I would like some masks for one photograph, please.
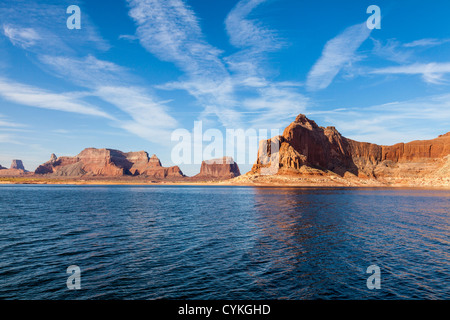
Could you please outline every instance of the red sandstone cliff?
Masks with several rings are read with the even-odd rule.
[[[86,175],[91,176],[104,176],[117,177],[126,175],[154,177],[158,179],[173,178],[180,178],[184,176],[178,166],[168,167],[162,167],[158,158],[154,154],[150,159],[146,151],[124,153],[121,151],[110,149],[103,149],[87,148],[75,157],[57,157],[53,154],[48,162],[41,165],[35,170],[35,174],[51,174],[57,176],[65,176],[78,177]]]
[[[200,173],[193,177],[195,179],[201,179],[206,180],[204,179],[222,180],[234,178],[240,175],[240,171],[237,163],[233,159],[232,157],[224,157],[222,158],[202,161]]]
[[[321,127],[301,113],[284,131],[282,136],[272,138],[279,146],[279,154],[270,153],[270,143],[266,143],[266,152],[260,148],[257,162],[252,169],[251,174],[260,174],[262,168],[270,168],[269,157],[273,166],[278,160],[279,164],[276,169],[278,175],[293,175],[309,173],[322,174],[333,172],[343,177],[354,176],[361,178],[383,179],[388,178],[417,178],[431,176],[447,165],[450,148],[450,132],[435,139],[396,144],[392,146],[383,146],[364,142],[360,142],[345,138],[333,127]]]

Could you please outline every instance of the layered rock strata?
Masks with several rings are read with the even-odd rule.
[[[99,176],[118,177],[126,175],[154,177],[158,179],[175,178],[183,178],[183,174],[178,166],[166,167],[162,167],[160,160],[154,154],[151,158],[146,151],[124,153],[120,150],[87,148],[74,157],[57,157],[53,153],[51,159],[47,162],[41,165],[35,170],[35,174],[50,174],[56,176],[62,176],[79,177],[87,175],[90,176]]]
[[[266,168],[276,165],[276,174],[281,175],[312,174],[324,174],[328,172],[332,172],[343,177],[352,176],[377,179],[390,178],[417,178],[435,174],[442,168],[443,173],[448,162],[447,157],[450,153],[450,132],[435,139],[415,141],[387,146],[357,141],[343,137],[334,127],[321,127],[301,113],[284,131],[282,136],[275,137],[267,141],[259,151],[257,161],[251,170],[251,174],[259,174]],[[277,145],[280,152],[272,153],[270,149]]]
[[[238,165],[233,159],[232,157],[225,157],[221,158],[202,161],[200,173],[193,177],[199,179],[211,179],[222,180],[229,179],[237,177],[241,175]]]

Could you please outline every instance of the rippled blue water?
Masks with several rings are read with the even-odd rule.
[[[54,186],[0,186],[0,299],[312,299],[450,299],[450,192],[435,190],[255,188],[247,187]],[[369,290],[366,285],[368,265],[377,264],[381,270],[381,289]],[[77,264],[81,269],[81,290],[68,290],[66,268]]]

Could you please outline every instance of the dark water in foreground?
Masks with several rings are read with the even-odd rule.
[[[231,187],[44,186],[0,186],[0,299],[306,299],[450,299],[450,191],[366,189],[282,189]],[[381,290],[368,290],[366,267],[374,264],[381,268]],[[81,290],[68,290],[66,268],[77,264],[81,269]]]

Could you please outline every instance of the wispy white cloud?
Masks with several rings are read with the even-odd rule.
[[[143,89],[138,87],[108,86],[100,86],[95,90],[94,95],[112,104],[128,114],[132,118],[129,120],[121,120],[116,122],[118,126],[147,140],[160,143],[166,142],[164,137],[170,137],[170,130],[176,128],[178,124],[176,119],[169,115],[168,110],[164,103],[156,100]]]
[[[67,17],[66,10],[67,6],[62,5],[61,1],[53,0],[44,2],[36,0],[4,0],[0,2],[0,19],[4,33],[9,38],[13,44],[21,46],[26,46],[28,50],[38,53],[68,54],[69,52],[82,51],[86,48],[90,49],[94,48],[98,50],[108,50],[110,47],[109,43],[101,37],[97,29],[84,9],[83,3],[78,0],[74,0],[69,4],[75,4],[80,6],[82,10],[82,28],[76,32],[72,32],[65,27]]]
[[[296,90],[303,85],[291,82],[278,82],[269,80],[271,68],[267,62],[267,53],[274,52],[286,46],[286,44],[275,31],[264,25],[260,20],[250,18],[257,8],[268,1],[265,0],[240,0],[228,15],[225,21],[226,30],[230,39],[230,43],[241,50],[225,59],[229,68],[233,71],[233,82],[238,92],[242,91],[251,94],[240,101],[240,113],[248,114],[247,123],[254,127],[265,127],[278,128],[287,124],[297,114],[305,111],[308,99]]]
[[[46,65],[52,74],[65,79],[68,81],[84,87],[90,88],[99,84],[106,85],[118,85],[125,82],[128,84],[131,82],[138,82],[128,69],[109,61],[100,60],[91,54],[85,57],[81,58],[73,56],[64,56],[40,55],[38,58],[42,63]]]
[[[10,25],[3,25],[3,34],[14,44],[22,47],[27,48],[36,44],[36,42],[42,39],[40,35],[32,28],[15,28]]]
[[[260,20],[248,18],[256,8],[268,1],[266,0],[240,0],[227,16],[225,22],[226,30],[232,45],[242,50],[230,56],[225,59],[230,69],[234,72],[236,76],[243,78],[252,77],[264,77],[269,69],[262,66],[266,63],[266,53],[277,51],[285,45],[276,32],[263,25]]]
[[[82,28],[76,32],[71,32],[65,27],[67,15],[64,7],[54,1],[43,3],[32,1],[11,4],[8,0],[0,5],[0,19],[3,23],[3,33],[11,43],[35,55],[39,66],[49,74],[63,79],[67,82],[86,88],[85,92],[76,92],[54,93],[37,86],[33,87],[5,80],[1,83],[0,94],[3,98],[19,104],[55,110],[87,114],[111,119],[110,125],[124,129],[145,139],[164,143],[160,138],[166,130],[176,124],[176,120],[169,116],[167,107],[149,91],[138,85],[142,80],[135,76],[128,69],[109,61],[97,59],[94,54],[95,50],[105,50],[109,49],[109,44],[98,35],[96,28],[90,21],[90,17],[83,9],[83,4],[76,0],[70,4],[79,4],[82,10]],[[96,97],[124,113],[114,112],[114,117],[98,108],[86,102],[86,98]],[[18,8],[19,12],[15,12],[10,8]],[[61,24],[61,28],[54,27]]]
[[[355,109],[347,109],[343,108],[335,110],[316,112],[317,116],[321,117],[334,126],[345,136],[356,140],[388,145],[400,142],[406,142],[419,139],[431,139],[436,137],[440,134],[447,133],[437,128],[447,128],[446,132],[450,130],[450,93],[441,95],[429,96],[410,100],[389,102],[384,104]]]
[[[9,144],[22,145],[24,144],[16,139],[18,138],[14,135],[8,133],[6,134],[0,134],[0,143],[5,144]]]
[[[126,116],[121,116],[114,121],[112,125],[119,127],[150,141],[161,143],[166,142],[160,137],[169,136],[168,130],[177,126],[177,121],[169,115],[169,108],[153,94],[141,86],[137,85],[141,80],[131,74],[128,69],[111,62],[97,59],[95,56],[90,55],[84,58],[79,58],[68,56],[44,56],[40,57],[40,61],[48,65],[55,75],[66,79],[71,82],[86,88],[88,92],[83,92],[84,96],[93,96],[106,102],[124,112]]]
[[[388,39],[384,45],[380,40],[372,39],[374,47],[372,52],[379,57],[384,59],[398,63],[405,63],[411,60],[413,56],[413,50],[404,49],[404,45],[403,45],[398,41],[394,39]]]
[[[242,120],[240,113],[234,108],[238,103],[234,96],[235,84],[232,77],[227,77],[222,80],[223,81],[212,82],[207,79],[194,79],[167,83],[163,85],[156,86],[156,88],[164,90],[184,90],[194,97],[200,106],[204,109],[200,120],[207,121],[206,115],[210,116],[214,115],[218,118],[221,124],[227,127],[239,126]]]
[[[52,92],[36,87],[15,82],[5,78],[0,78],[0,97],[8,101],[27,106],[82,114],[101,117],[112,120],[114,118],[105,112],[96,107],[82,101],[78,101],[69,94]]]
[[[161,60],[174,63],[185,74],[177,81],[156,86],[158,89],[171,90],[184,90],[194,97],[203,110],[200,114],[199,119],[212,124],[214,116],[226,128],[236,128],[245,125],[267,125],[278,111],[279,120],[290,104],[290,114],[304,109],[304,96],[296,92],[299,84],[289,83],[279,83],[268,80],[267,76],[266,53],[281,49],[284,44],[273,31],[266,27],[258,20],[249,18],[250,14],[267,0],[243,0],[238,2],[228,15],[225,21],[226,30],[232,44],[242,50],[230,56],[224,58],[221,51],[207,43],[205,39],[194,11],[183,0],[129,0],[130,9],[129,16],[138,24],[136,33],[142,46]],[[246,119],[248,112],[253,113]]]
[[[371,38],[374,44],[374,47],[372,51],[374,54],[381,58],[401,64],[404,64],[413,61],[417,61],[420,53],[430,48],[440,46],[446,43],[450,42],[450,39],[424,39],[416,40],[412,42],[408,43],[402,43],[395,39],[389,39],[384,43],[380,40],[375,39]]]
[[[9,130],[11,130],[13,128],[21,128],[26,127],[26,125],[9,120],[8,118],[1,114],[0,115],[0,129],[1,127],[5,127]]]
[[[135,41],[139,39],[136,35],[129,35],[123,34],[125,35],[119,35],[118,39],[121,40]]]
[[[255,98],[248,98],[243,101],[243,106],[252,112],[250,122],[255,127],[267,127],[269,123],[271,128],[281,128],[292,121],[299,113],[304,113],[309,103],[309,99],[291,87],[282,86],[277,83],[273,83],[259,90],[259,96]]]
[[[140,44],[149,52],[153,54],[161,60],[172,62],[186,74],[177,81],[158,87],[165,89],[180,89],[185,90],[197,100],[202,107],[207,108],[211,107],[216,110],[224,110],[233,113],[234,103],[234,87],[231,82],[230,75],[220,56],[222,51],[209,44],[205,39],[196,16],[190,7],[181,0],[128,0],[130,8],[129,15],[137,25],[136,35],[138,36]]]
[[[309,72],[306,84],[308,90],[315,91],[327,88],[331,84],[333,80],[345,66],[350,64],[354,61],[358,59],[356,52],[365,40],[369,37],[371,30],[367,28],[366,23],[362,23],[349,27],[337,36],[327,42],[319,59]]]
[[[2,28],[2,33],[13,45],[34,53],[51,52],[54,54],[69,53],[74,53],[74,50],[59,36],[53,32],[39,26],[26,23],[21,24],[13,24],[9,23],[7,24],[3,24]]]
[[[172,127],[176,126],[176,120],[172,117],[168,115],[166,108],[161,102],[157,101],[145,91],[145,89],[137,87],[107,86],[100,86],[94,91],[94,95],[97,96],[110,103],[121,108],[129,114],[136,120],[148,123],[152,127],[156,128],[165,127]]]
[[[194,12],[181,0],[128,0],[130,7],[129,15],[137,23],[137,35],[142,46],[163,61],[173,62],[191,77],[195,77],[206,78],[212,81],[216,79],[220,81],[227,76],[227,71],[220,58],[221,51],[207,43],[203,35],[196,16]]]
[[[229,36],[231,44],[237,47],[242,48],[250,47],[255,48],[259,48],[264,51],[271,50],[269,51],[280,49],[281,44],[275,32],[264,26],[263,26],[261,22],[255,19],[249,19],[248,17],[256,7],[267,1],[268,0],[240,0],[228,15],[225,21],[226,29]]]
[[[420,60],[420,53],[430,48],[442,45],[450,41],[450,39],[421,39],[409,43],[403,44],[395,39],[390,39],[384,44],[380,41],[372,38],[374,45],[373,53],[381,58],[398,63],[399,65],[381,68],[373,70],[366,68],[364,74],[406,75],[421,75],[424,81],[430,84],[441,84],[446,83],[444,76],[450,72],[450,63],[445,62],[413,63],[411,62]]]
[[[441,84],[444,80],[443,78],[445,74],[450,73],[450,63],[429,63],[423,64],[417,63],[415,64],[389,67],[377,69],[371,71],[372,74],[380,74],[417,75],[421,75],[424,81],[428,83],[437,84]]]
[[[429,47],[438,46],[450,42],[450,39],[442,39],[426,38],[428,39],[424,39],[416,40],[415,41],[408,43],[406,43],[402,46],[409,48],[418,47]]]

